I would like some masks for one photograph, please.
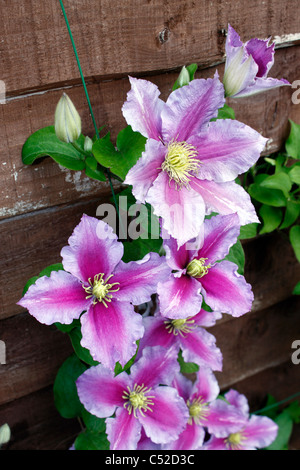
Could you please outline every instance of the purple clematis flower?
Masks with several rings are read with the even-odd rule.
[[[143,356],[132,365],[130,376],[125,371],[114,377],[113,372],[100,365],[92,367],[83,373],[77,380],[77,388],[80,401],[89,412],[101,418],[106,418],[106,430],[111,450],[136,450],[137,446],[142,447],[146,437],[142,435],[142,428],[146,436],[155,444],[166,443],[177,438],[184,428],[188,419],[189,414],[185,402],[179,395],[176,389],[170,385],[175,375],[179,370],[179,365],[177,361],[177,353],[172,349],[167,351],[163,348],[156,347],[144,349]],[[150,445],[148,440],[146,446]],[[115,412],[115,417],[111,417]]]
[[[243,43],[235,30],[228,24],[228,33],[225,46],[226,56],[225,70],[223,80],[226,96],[230,96],[235,98],[248,96],[270,89],[291,84],[286,80],[266,77],[274,63],[275,43],[269,44],[269,39],[265,40],[255,38]]]
[[[148,316],[143,319],[145,329],[145,333],[139,344],[137,359],[141,355],[144,348],[150,346],[161,346],[167,348],[174,347],[178,353],[181,348],[184,361],[196,363],[200,366],[204,365],[208,366],[213,370],[222,371],[222,354],[219,348],[216,347],[216,340],[214,336],[206,331],[204,327],[209,327],[214,325],[217,319],[221,318],[222,314],[215,312],[208,312],[202,309],[197,315],[183,319],[167,319],[161,316],[158,311],[154,316]]]
[[[69,240],[69,245],[61,250],[63,270],[51,273],[50,277],[45,276],[40,278],[28,290],[18,304],[26,308],[40,322],[48,325],[56,322],[68,324],[81,316],[82,334],[81,345],[90,351],[93,359],[113,369],[118,360],[123,367],[136,352],[136,341],[143,337],[144,329],[141,316],[134,311],[134,306],[148,301],[156,291],[157,283],[168,278],[170,270],[163,257],[151,252],[141,261],[125,263],[121,260],[123,253],[123,245],[118,240],[111,227],[95,218],[84,215]]]
[[[220,391],[219,386],[215,377],[210,369],[206,367],[201,367],[197,374],[196,381],[193,383],[181,374],[177,374],[173,381],[173,386],[177,389],[180,396],[183,397],[189,409],[189,420],[184,430],[177,439],[163,446],[164,449],[173,450],[198,450],[202,448],[206,430],[210,433],[221,438],[231,433],[238,431],[245,422],[245,417],[237,408],[227,403],[218,397]]]
[[[277,424],[268,417],[253,415],[249,416],[249,408],[247,398],[243,395],[232,389],[225,395],[226,400],[239,411],[244,416],[245,422],[239,429],[232,433],[227,433],[227,436],[220,437],[213,435],[205,445],[204,450],[254,450],[267,447],[275,440],[278,430]]]
[[[205,220],[204,225],[204,236],[199,249],[188,250],[186,244],[177,249],[176,241],[172,238],[165,241],[166,257],[168,263],[173,272],[172,278],[163,283],[159,283],[157,290],[160,306],[160,311],[163,316],[174,319],[192,317],[200,311],[202,303],[202,293],[206,303],[214,311],[230,314],[237,317],[249,312],[254,298],[251,285],[246,282],[244,276],[237,273],[237,266],[233,263],[224,259],[228,253],[231,246],[236,243],[240,230],[237,214],[223,216],[217,215]]]
[[[156,85],[146,80],[130,78],[131,88],[122,109],[124,117],[133,130],[139,132],[147,138],[145,150],[136,164],[128,172],[125,183],[133,187],[133,194],[139,203],[147,202],[152,205],[155,215],[162,217],[163,227],[167,233],[177,240],[179,246],[198,235],[205,216],[213,211],[222,214],[229,214],[237,212],[242,225],[258,221],[257,215],[247,192],[234,181],[238,175],[246,171],[258,160],[267,140],[249,126],[231,119],[210,121],[217,117],[218,111],[225,103],[224,88],[216,76],[214,79],[195,79],[187,85],[172,92],[166,102],[159,99],[159,91]]]

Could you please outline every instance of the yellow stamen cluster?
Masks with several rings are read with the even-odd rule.
[[[241,432],[238,432],[230,434],[226,440],[226,443],[227,447],[232,448],[230,449],[238,450],[242,449],[242,442],[245,438],[242,434]]]
[[[193,421],[198,425],[200,424],[200,420],[203,424],[203,421],[207,420],[207,415],[209,410],[208,407],[207,403],[201,398],[196,398],[198,399],[194,399],[191,403],[187,400],[187,405],[189,409],[189,418],[188,423],[192,425]]]
[[[181,319],[169,320],[164,322],[168,331],[168,333],[173,333],[176,337],[179,333],[179,335],[184,337],[184,335],[190,333],[191,330],[195,328],[194,322],[195,321],[190,318],[186,318],[188,319]]]
[[[170,182],[174,179],[176,189],[180,189],[184,186],[189,188],[190,180],[193,174],[197,174],[201,163],[197,157],[198,153],[195,147],[185,142],[179,142],[172,140],[168,145],[167,154],[161,168],[162,170],[167,172],[169,177]]]
[[[153,410],[149,407],[155,404],[153,402],[151,399],[155,396],[145,396],[152,388],[145,387],[143,383],[140,387],[140,385],[135,384],[132,391],[129,386],[127,387],[128,391],[124,391],[122,398],[127,401],[123,405],[128,411],[130,415],[133,412],[135,418],[137,418],[137,411],[139,411],[143,417],[144,416],[144,412]]]
[[[113,288],[115,286],[120,284],[118,282],[114,283],[107,283],[113,275],[108,276],[104,281],[104,274],[102,273],[96,275],[93,280],[93,282],[91,278],[88,278],[89,286],[83,286],[83,287],[87,294],[86,299],[93,298],[93,304],[95,305],[98,301],[103,303],[106,308],[108,307],[107,303],[111,302],[112,297],[112,293],[119,291],[119,287]]]
[[[194,259],[188,264],[186,273],[191,276],[191,277],[200,278],[207,274],[209,269],[212,266],[208,265],[205,265],[207,258],[202,258],[198,259]]]

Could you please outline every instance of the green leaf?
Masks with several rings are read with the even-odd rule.
[[[254,183],[249,186],[248,191],[251,197],[259,202],[276,207],[282,207],[286,206],[287,201],[282,191],[261,186],[260,184]]]
[[[69,333],[69,335],[74,351],[80,360],[87,364],[91,366],[96,365],[99,363],[93,359],[88,349],[85,348],[81,346],[80,342],[82,338],[82,335],[80,326],[76,326],[78,327],[72,329]]]
[[[55,405],[62,417],[67,418],[73,418],[81,415],[83,406],[79,400],[77,392],[76,383],[77,378],[87,369],[87,366],[82,363],[74,353],[73,355],[66,359],[60,368],[55,379],[53,388]]]
[[[259,233],[261,234],[273,232],[277,227],[278,228],[282,220],[282,210],[279,208],[266,205],[263,204],[259,210],[259,214],[263,222],[263,226]]]
[[[117,141],[117,148],[115,148],[110,139],[110,135],[109,133],[104,137],[96,141],[93,146],[93,153],[97,161],[103,166],[110,169],[112,173],[124,180],[130,168],[135,165],[145,148],[146,138],[139,133],[132,131],[132,127],[128,126],[118,134]]]
[[[300,423],[300,404],[298,401],[294,401],[285,409],[289,414],[294,423]]]
[[[192,374],[198,371],[199,370],[199,366],[197,364],[190,362],[185,362],[182,355],[182,351],[180,350],[178,357],[178,361],[180,366],[180,372],[183,374]]]
[[[292,182],[298,185],[300,185],[300,164],[294,164],[289,170],[289,176]]]
[[[74,446],[77,451],[80,450],[109,450],[109,442],[105,433],[95,433],[89,430],[85,430],[84,432],[80,433],[77,437],[75,441]]]
[[[50,126],[41,129],[32,134],[26,141],[22,149],[22,160],[25,165],[31,165],[36,159],[47,156],[51,157],[55,161],[59,164],[69,169],[77,171],[85,169],[85,164],[83,155],[70,144],[60,141],[56,136],[54,126]]]
[[[124,249],[124,254],[122,260],[125,262],[133,261],[137,261],[141,259],[150,252],[154,252],[159,253],[162,245],[162,239],[145,239],[140,238],[130,241],[123,241]]]
[[[248,239],[256,237],[257,233],[257,228],[258,230],[259,223],[253,223],[242,226],[241,225],[239,238],[240,240],[247,239]]]
[[[34,276],[28,280],[24,287],[22,295],[22,298],[28,290],[30,286],[34,284],[36,281],[38,279],[43,276],[50,276],[52,271],[56,271],[63,270],[63,266],[61,263],[57,263],[49,266],[44,269],[36,276]]]
[[[300,225],[296,225],[292,227],[291,228],[289,232],[289,238],[295,253],[295,255],[298,261],[300,262]]]
[[[294,288],[292,294],[295,295],[300,295],[300,281],[299,281]]]
[[[290,177],[285,173],[283,172],[279,172],[275,174],[270,176],[260,183],[261,187],[268,188],[282,191],[286,198],[289,197],[289,191],[291,190],[292,184]]]
[[[290,200],[287,201],[286,209],[283,221],[281,225],[280,224],[280,229],[284,229],[290,227],[298,218],[300,214],[300,203],[296,201]]]
[[[285,409],[281,414],[277,416],[274,420],[278,426],[278,433],[276,438],[271,445],[266,448],[266,450],[287,450],[289,441],[293,428],[293,421],[288,413]]]
[[[286,141],[285,146],[287,154],[291,157],[298,159],[300,158],[300,125],[295,123],[291,120],[289,120],[290,124],[291,124],[291,128],[289,136]]]
[[[102,433],[106,431],[106,427],[105,418],[99,418],[94,415],[90,413],[85,409],[83,409],[82,414],[82,418],[85,425],[89,430],[95,433]]]
[[[210,119],[212,120],[210,121],[215,121],[218,119],[230,119],[234,120],[235,118],[235,114],[234,109],[225,103],[223,107],[218,110],[218,114],[217,118]]]
[[[229,252],[225,259],[234,263],[238,266],[238,273],[242,275],[244,274],[245,256],[244,250],[240,241],[239,240],[231,247]]]
[[[266,404],[264,408],[267,408],[270,407],[270,409],[264,411],[264,409],[262,411],[263,415],[269,417],[269,418],[274,420],[278,414],[278,403],[274,396],[273,396],[269,394],[267,396],[267,400]]]

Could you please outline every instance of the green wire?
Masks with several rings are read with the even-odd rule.
[[[68,31],[77,63],[81,78],[84,89],[85,94],[90,112],[95,130],[97,138],[98,139],[100,138],[98,129],[96,123],[95,117],[92,108],[84,77],[81,66],[76,47],[73,37],[69,22],[67,16],[62,0],[59,0],[62,11]],[[124,237],[126,238],[126,236],[121,217],[120,216],[119,210],[115,194],[112,183],[111,178],[107,169],[106,172],[110,186],[114,202]]]

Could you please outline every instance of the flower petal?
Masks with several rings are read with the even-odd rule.
[[[81,317],[82,329],[82,336],[81,345],[89,350],[94,360],[101,362],[108,368],[113,370],[117,361],[121,363],[122,368],[134,355],[137,348],[136,341],[143,337],[144,328],[142,324],[142,317],[138,314],[134,312],[134,308],[131,304],[123,302],[118,302],[113,300],[106,309],[102,302],[91,306],[88,312]]]
[[[270,89],[277,88],[283,86],[291,86],[291,84],[285,79],[277,79],[269,77],[267,78],[257,78],[254,82],[254,83],[245,88],[235,95],[234,98],[238,98],[251,96],[268,90]]]
[[[254,297],[252,290],[251,285],[246,282],[245,278],[237,273],[237,266],[233,263],[226,260],[216,264],[211,268],[209,270],[207,274],[201,278],[201,284],[204,290],[203,294],[206,302],[213,310],[221,311],[232,315],[238,317],[250,311]]]
[[[194,178],[191,182],[191,187],[200,194],[205,202],[207,213],[216,212],[222,215],[228,215],[236,212],[239,217],[240,224],[245,225],[254,222],[259,222],[256,212],[249,195],[241,186],[234,182],[217,183],[213,181],[201,180]]]
[[[216,321],[222,318],[222,314],[219,312],[214,311],[210,312],[203,309],[201,309],[199,313],[197,315],[193,316],[193,319],[196,325],[202,326],[205,327],[211,327],[211,326],[215,325]]]
[[[164,248],[166,252],[166,257],[168,264],[172,270],[176,270],[180,271],[184,270],[187,266],[191,258],[191,254],[189,250],[187,250],[185,245],[182,245],[179,249],[176,241],[172,236],[164,241]]]
[[[197,280],[187,275],[183,275],[180,277],[174,277],[164,283],[159,283],[157,290],[160,306],[160,311],[162,316],[172,319],[186,318],[197,314],[201,308],[202,302],[202,296],[200,295],[201,287]]]
[[[214,401],[220,393],[220,389],[216,378],[212,371],[209,367],[201,367],[197,373],[196,377],[190,397],[191,402],[194,399],[201,398],[205,403],[209,403]]]
[[[84,214],[81,219],[80,223],[76,226],[69,240],[69,246],[64,247],[61,251],[64,269],[69,272],[82,281],[88,282],[89,277],[93,279],[95,275],[102,273],[107,276],[112,274],[113,270],[123,256],[123,245],[118,240],[111,227],[104,222]]]
[[[257,77],[266,77],[269,71],[274,64],[275,42],[269,45],[269,39],[265,40],[254,38],[245,43],[245,48],[248,54],[252,56],[258,66]]]
[[[179,435],[178,439],[170,443],[163,446],[163,450],[201,450],[202,445],[204,441],[205,433],[204,428],[198,425],[193,422],[192,424],[188,424],[183,432]]]
[[[108,439],[110,443],[110,450],[137,450],[137,445],[141,437],[141,425],[138,419],[136,419],[133,413],[129,414],[127,410],[123,408],[119,408],[116,413],[116,417],[106,419],[106,431]]]
[[[245,395],[241,394],[235,390],[231,389],[224,395],[224,396],[227,401],[233,406],[234,406],[242,412],[247,419],[249,416],[249,406],[248,401]]]
[[[226,450],[230,450],[228,446],[226,444],[226,440],[221,438],[216,438],[215,436],[211,436],[209,440],[204,444],[203,449],[204,450],[221,450],[225,451]]]
[[[177,240],[178,246],[180,246],[197,236],[201,230],[201,226],[205,215],[205,208],[202,196],[195,191],[184,187],[181,189],[176,189],[174,181],[169,181],[169,177],[166,172],[161,172],[150,189],[147,196],[147,202],[152,205],[154,214],[162,218],[163,236],[164,239],[168,238],[168,234]]]
[[[128,386],[131,382],[129,376],[124,372],[115,377],[114,376],[114,372],[106,368],[101,364],[90,367],[78,378],[76,382],[79,399],[87,411],[100,418],[105,418],[111,416],[115,411],[116,407],[122,407],[125,402],[122,397]]]
[[[244,443],[249,447],[260,448],[264,448],[270,445],[275,439],[278,431],[278,427],[276,423],[267,417],[261,416],[251,415],[250,419],[247,424],[243,432],[243,436],[245,439]]]
[[[167,330],[165,322],[167,320],[159,315],[156,316],[150,316],[143,319],[144,329],[145,327],[145,332],[139,343],[139,347],[138,352],[136,357],[137,361],[141,356],[144,349],[146,347],[160,346],[165,348],[169,348],[173,345],[177,344],[177,338]],[[179,343],[178,348],[179,350]]]
[[[210,122],[205,131],[193,136],[189,139],[188,143],[194,146],[198,149],[198,154],[201,161],[197,177],[202,180],[212,180],[216,182],[234,181],[238,175],[243,173],[253,166],[259,158],[268,140],[260,135],[257,131],[246,125],[235,120],[227,119],[221,119],[214,122]]]
[[[188,401],[191,395],[193,387],[193,382],[185,376],[183,374],[179,373],[180,374],[176,374],[172,382],[172,387],[173,387],[177,390],[179,394],[184,400],[186,402]]]
[[[230,405],[221,399],[218,399],[209,405],[209,412],[206,418],[205,423],[209,432],[215,436],[219,438],[223,438],[228,436],[229,434],[234,433],[239,431],[246,425],[247,421],[243,414],[239,412],[236,408]]]
[[[223,80],[225,91],[227,97],[232,96],[234,97],[240,92],[247,87],[251,85],[254,81],[258,71],[258,66],[252,56],[248,54],[244,47],[245,46],[238,47],[232,48],[230,54],[227,55],[226,59],[224,75]]]
[[[151,82],[146,80],[129,77],[131,88],[127,95],[127,99],[122,108],[123,115],[127,122],[132,127],[133,131],[139,132],[146,137],[159,140],[161,136],[161,114],[166,104],[159,98],[160,92],[157,86]]]
[[[78,319],[83,311],[89,308],[91,301],[86,298],[86,294],[80,281],[69,273],[62,270],[58,271],[52,271],[50,277],[44,276],[38,279],[35,284],[31,285],[26,293],[17,304],[28,309],[29,313],[35,317],[41,323],[48,325],[58,322],[64,324],[70,324],[74,319]]]
[[[139,419],[144,428],[146,435],[155,443],[165,444],[173,440],[175,440],[184,429],[188,419],[189,415],[187,407],[183,399],[179,396],[177,391],[173,388],[163,386],[165,387],[157,387],[151,391],[153,405],[151,406],[152,412],[146,412],[144,416],[140,416]]]
[[[198,327],[198,328],[179,338],[181,346],[183,358],[185,362],[192,362],[197,364],[200,366],[209,366],[213,370],[222,371],[222,354],[220,349],[215,345],[216,341],[215,337],[204,329]]]
[[[143,349],[142,357],[136,362],[135,362],[131,368],[131,377],[133,382],[148,387],[154,387],[160,384],[170,385],[176,373],[178,373],[180,368],[177,359],[178,354],[176,348],[172,347],[168,349],[158,346],[153,347],[148,347]]]
[[[148,191],[161,171],[161,166],[164,160],[166,153],[166,148],[161,141],[157,141],[152,139],[147,139],[145,150],[137,162],[128,172],[125,179],[124,184],[132,185],[132,192],[138,202],[144,203]]]
[[[196,257],[199,258],[208,258],[207,264],[214,264],[216,261],[224,259],[231,247],[235,244],[240,233],[239,219],[236,213],[227,215],[221,217],[220,215],[214,216],[204,221],[204,242]]]
[[[114,273],[113,282],[118,282],[120,285],[120,289],[114,294],[114,298],[120,301],[125,301],[132,302],[135,306],[150,301],[152,294],[156,293],[158,283],[163,282],[170,276],[171,270],[166,262],[165,257],[161,257],[158,253],[150,252],[142,260],[125,263],[121,261],[118,265]]]
[[[162,113],[162,132],[164,141],[169,142],[173,139],[179,142],[187,140],[191,135],[199,132],[202,126],[209,122],[213,118],[217,116],[219,108],[223,106],[225,102],[223,85],[217,77],[213,79],[196,79],[192,81],[187,85],[174,91],[170,94]]]

